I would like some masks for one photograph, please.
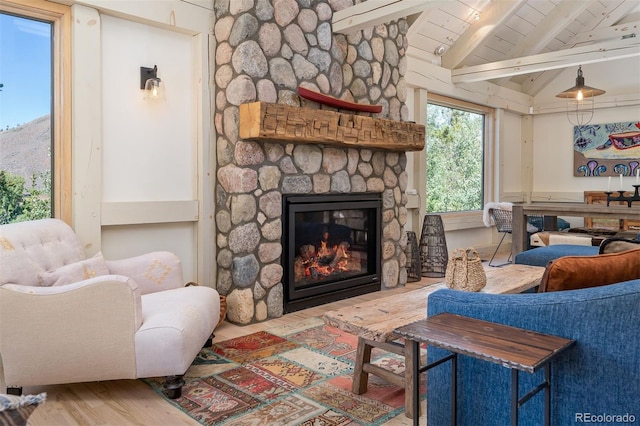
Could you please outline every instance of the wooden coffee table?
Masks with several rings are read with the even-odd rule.
[[[374,374],[398,386],[411,390],[411,366],[403,345],[396,342],[397,337],[394,333],[395,329],[422,319],[426,319],[428,295],[436,291],[447,287],[444,283],[438,283],[415,290],[382,298],[333,311],[326,312],[323,316],[325,323],[358,336],[358,342],[352,392],[360,395],[368,391],[368,374]],[[512,264],[499,268],[491,268],[486,271],[487,284],[480,293],[502,294],[507,293],[520,293],[539,285],[545,268],[526,265]],[[400,374],[389,371],[371,363],[371,352],[373,348],[379,348],[405,357],[405,374]],[[405,414],[412,418],[413,392],[405,391]]]

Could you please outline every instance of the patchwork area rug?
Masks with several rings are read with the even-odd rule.
[[[381,425],[399,416],[409,421],[404,415],[404,389],[370,375],[368,392],[362,395],[351,394],[352,376],[358,337],[326,325],[318,317],[217,343],[210,348],[203,349],[186,374],[182,397],[175,400],[166,399],[203,425],[315,425],[333,426],[360,425]],[[398,372],[404,371],[404,358],[375,349],[371,355],[375,363]],[[157,392],[162,394],[162,378],[144,380]]]

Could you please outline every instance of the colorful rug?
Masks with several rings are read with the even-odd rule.
[[[257,426],[290,425],[314,425],[335,426],[358,425],[381,425],[396,417],[409,421],[404,415],[404,390],[370,374],[368,391],[362,395],[356,395],[351,392],[352,376],[357,344],[356,336],[326,325],[319,317],[311,319],[213,344],[211,348],[203,349],[185,375],[185,383],[181,397],[175,400],[166,399],[203,425],[253,425]],[[399,372],[404,370],[404,359],[400,356],[374,349],[371,356],[375,363]],[[144,380],[157,392],[162,394],[162,378]]]

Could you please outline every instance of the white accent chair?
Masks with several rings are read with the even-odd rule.
[[[100,254],[87,259],[80,241],[68,225],[58,219],[45,219],[0,226],[0,353],[8,393],[21,394],[23,386],[43,385],[166,376],[165,391],[170,398],[179,398],[184,381],[182,377],[204,345],[211,343],[212,333],[219,321],[220,301],[218,292],[208,286],[184,286],[180,260],[174,253],[160,251],[118,261],[105,261]]]

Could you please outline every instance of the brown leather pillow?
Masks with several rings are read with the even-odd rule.
[[[640,247],[623,252],[588,256],[565,256],[552,261],[547,265],[541,281],[540,292],[545,292],[580,289],[611,284],[640,278]]]

